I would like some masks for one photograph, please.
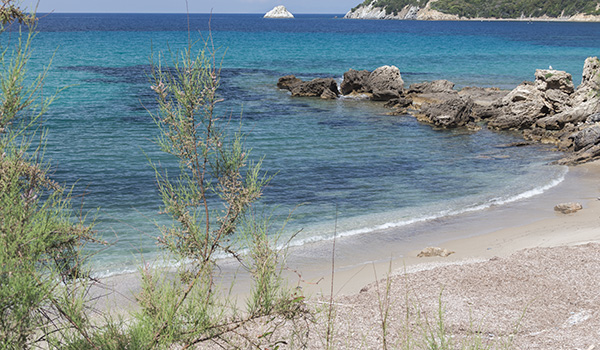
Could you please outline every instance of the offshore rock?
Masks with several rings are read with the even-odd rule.
[[[265,18],[294,18],[293,14],[288,11],[283,5],[279,5],[281,6],[277,6],[270,11],[265,14],[264,17]]]
[[[387,101],[391,99],[400,97],[403,92],[404,82],[402,79],[400,71],[396,66],[382,66],[370,73],[366,81],[366,86],[369,92],[373,94],[373,100],[382,101]]]
[[[319,78],[308,81],[303,81],[292,75],[288,75],[280,78],[277,84],[277,86],[281,89],[289,90],[292,94],[292,96],[305,97],[320,97],[326,99],[331,99],[339,97],[339,93],[336,81],[332,78]]]
[[[348,95],[354,93],[366,93],[370,92],[367,86],[367,81],[371,72],[364,70],[359,71],[357,70],[351,69],[343,74],[343,81],[340,87],[342,95]]]
[[[337,97],[339,94],[337,84],[333,78],[318,78],[307,82],[301,82],[291,87],[292,96],[307,97],[319,97],[323,95],[326,90],[330,90]]]
[[[302,83],[302,80],[298,78],[293,75],[290,75],[279,78],[277,85],[277,87],[281,89],[286,89],[291,91],[292,87],[297,84]]]

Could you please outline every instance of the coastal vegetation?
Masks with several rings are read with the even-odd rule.
[[[546,16],[555,18],[562,17],[569,17],[577,14],[600,15],[600,10],[598,2],[594,0],[576,0],[567,2],[555,0],[548,1],[542,0],[520,0],[514,1],[492,0],[487,1],[481,0],[439,0],[430,2],[431,8],[440,12],[466,18],[502,18],[511,19],[523,17],[539,17]],[[428,0],[366,0],[360,6],[367,6],[371,4],[375,7],[385,8],[387,14],[397,14],[407,6],[416,6],[422,8],[427,4]]]
[[[31,77],[26,70],[31,54],[31,46],[34,36],[35,19],[14,6],[11,1],[3,1],[0,17],[3,35],[13,35],[12,46],[2,47],[0,70],[1,101],[0,106],[0,349],[27,349],[78,327],[85,336],[85,307],[82,302],[87,286],[88,275],[83,264],[85,259],[81,249],[85,243],[95,241],[92,226],[85,223],[85,215],[79,216],[71,210],[71,200],[70,189],[52,179],[50,164],[44,161],[44,153],[47,135],[42,125],[44,115],[55,96],[43,94],[43,84],[47,69],[37,76]],[[15,22],[31,29],[26,34],[8,33],[8,27]]]

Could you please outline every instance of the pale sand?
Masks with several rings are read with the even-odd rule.
[[[593,345],[600,347],[600,244],[580,245],[591,242],[600,242],[600,179],[600,163],[594,163],[572,168],[565,182],[556,188],[536,197],[497,208],[449,219],[434,232],[421,239],[396,243],[389,241],[384,250],[377,239],[362,241],[356,237],[337,241],[334,286],[336,309],[336,331],[340,348],[381,348],[380,318],[377,289],[374,280],[385,277],[390,268],[394,276],[390,293],[390,340],[400,341],[405,298],[409,297],[412,305],[418,304],[431,315],[435,310],[441,291],[449,331],[458,337],[469,333],[471,316],[487,339],[497,339],[512,332],[522,313],[527,310],[514,339],[518,349],[588,349]],[[290,284],[299,284],[312,304],[322,295],[327,296],[331,287],[331,241],[291,251],[290,266],[300,270],[302,281],[290,274]],[[133,307],[130,289],[136,289],[138,279],[133,275],[111,277],[106,283],[118,292],[100,300],[102,309],[108,304],[119,310]],[[456,252],[447,258],[416,258],[417,250],[430,245],[437,245]],[[555,203],[580,201],[585,209],[574,214],[565,215],[553,212]],[[308,341],[310,348],[322,348],[322,330],[314,330]],[[312,253],[312,262],[303,261],[304,253],[312,249],[322,253],[319,258]],[[247,285],[244,277],[238,278],[242,296]]]

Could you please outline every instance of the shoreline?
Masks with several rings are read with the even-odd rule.
[[[504,205],[419,224],[421,231],[427,233],[405,240],[394,241],[393,229],[385,231],[386,235],[379,235],[375,238],[367,234],[336,239],[334,286],[334,297],[357,295],[369,285],[386,276],[391,269],[392,275],[431,270],[436,267],[488,262],[492,259],[508,257],[525,249],[548,247],[568,246],[600,241],[600,186],[594,182],[600,177],[600,161],[572,167],[561,184],[537,196]],[[305,296],[309,298],[328,296],[331,288],[332,242],[308,243],[302,246],[290,248],[285,275],[290,285],[301,287]],[[103,287],[93,287],[92,296],[102,296],[95,306],[101,310],[111,309],[125,311],[136,307],[132,292],[139,290],[139,273],[129,273],[112,276],[102,279]],[[250,279],[238,271],[237,263],[226,263],[220,266],[223,289],[227,290],[230,283],[235,279],[235,286],[231,292],[239,298],[246,295],[250,287]],[[439,246],[456,252],[445,258],[416,258],[419,251],[428,246]],[[554,204],[571,201],[582,202],[584,209],[579,212],[567,215],[554,212]]]
[[[437,223],[439,230],[409,242],[389,243],[386,247],[386,252],[396,252],[392,255],[377,253],[359,264],[352,262],[352,251],[347,250],[347,244],[337,242],[336,260],[335,295],[349,295],[358,293],[365,286],[386,275],[391,265],[392,274],[428,269],[438,266],[486,261],[494,257],[506,257],[524,249],[539,247],[549,247],[578,244],[600,241],[600,230],[596,231],[600,224],[600,203],[597,199],[600,194],[600,187],[593,182],[600,174],[600,162],[593,162],[571,168],[564,182],[544,193],[527,199],[473,213],[468,213],[445,219]],[[328,295],[331,283],[331,261],[327,264],[322,263],[312,271],[327,269],[330,274],[317,274],[311,279],[307,279],[312,283],[321,280],[318,286],[308,283],[305,288],[315,295]],[[433,244],[456,252],[445,258],[416,258],[420,250]],[[566,215],[554,212],[554,205],[570,201],[581,202],[584,208],[581,212]],[[362,241],[359,250],[365,250],[369,247]],[[572,230],[577,234],[565,235]],[[331,247],[328,258],[331,260]]]

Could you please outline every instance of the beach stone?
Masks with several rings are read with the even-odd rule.
[[[408,89],[407,94],[416,93],[416,94],[429,93],[433,93],[453,91],[454,83],[447,80],[437,80],[430,82],[426,82],[411,84]]]
[[[340,86],[341,93],[344,95],[348,95],[352,93],[365,93],[370,92],[367,86],[367,81],[371,73],[370,71],[364,70],[359,71],[357,70],[351,69],[343,74],[343,81]]]
[[[566,214],[574,213],[578,211],[583,209],[582,205],[579,203],[570,202],[568,203],[563,203],[559,204],[554,207],[554,210],[561,213]]]
[[[303,81],[292,86],[291,89],[292,96],[303,97],[318,97],[322,96],[325,90],[329,90],[338,97],[339,93],[336,81],[332,78],[319,78],[306,82]]]
[[[440,127],[449,128],[455,128],[467,125],[471,119],[471,111],[473,107],[473,103],[470,98],[458,97],[439,104],[429,105],[422,107],[422,117],[419,118],[420,121],[424,121]]]
[[[452,254],[456,252],[450,251],[444,248],[434,247],[428,247],[424,249],[416,256],[419,257],[447,257]]]
[[[368,89],[375,97],[378,101],[386,101],[391,99],[400,97],[403,91],[404,82],[401,76],[400,70],[394,66],[383,66],[376,69],[372,72],[369,75],[366,82]]]
[[[286,89],[291,91],[292,87],[297,84],[302,83],[302,80],[293,75],[288,75],[278,79],[277,87],[281,89]]]

